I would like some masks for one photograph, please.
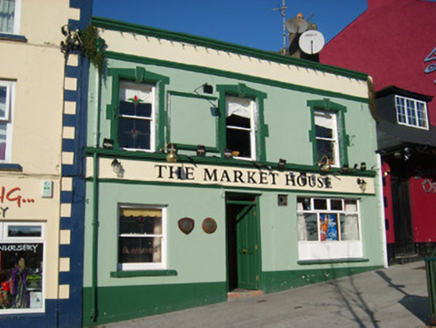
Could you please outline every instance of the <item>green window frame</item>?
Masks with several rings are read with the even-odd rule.
[[[120,86],[121,82],[130,82],[147,85],[152,85],[156,91],[153,117],[154,123],[154,144],[150,145],[150,151],[157,149],[163,148],[165,144],[164,140],[164,128],[167,123],[165,112],[165,85],[169,84],[170,79],[168,77],[148,71],[143,67],[138,66],[130,69],[124,68],[108,68],[108,76],[112,78],[112,90],[111,102],[107,107],[106,118],[111,120],[110,137],[114,142],[114,148],[119,149],[120,147],[118,136],[120,120],[119,118]]]
[[[309,138],[313,146],[313,157],[314,165],[317,166],[320,164],[320,160],[317,147],[317,141],[318,141],[315,121],[316,113],[321,112],[331,113],[335,116],[336,126],[335,128],[336,134],[335,140],[338,144],[337,148],[339,152],[338,157],[338,163],[334,163],[333,167],[341,167],[341,165],[348,164],[348,148],[350,145],[350,140],[349,135],[346,134],[345,119],[345,114],[348,109],[344,106],[333,102],[326,98],[322,100],[311,100],[307,101],[307,106],[310,107],[311,119],[311,128],[309,131]]]
[[[226,110],[228,97],[233,97],[252,100],[256,107],[253,114],[252,121],[255,126],[250,128],[254,130],[254,142],[255,156],[252,155],[251,158],[240,158],[243,159],[264,161],[266,160],[265,139],[268,135],[268,127],[264,121],[264,101],[267,97],[266,93],[253,89],[241,83],[234,85],[217,85],[217,90],[219,93],[219,145],[221,156],[224,156],[224,151],[228,148],[227,139],[227,123]]]

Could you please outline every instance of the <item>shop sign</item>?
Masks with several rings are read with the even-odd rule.
[[[21,190],[19,187],[9,188],[4,186],[0,186],[0,218],[6,218],[6,213],[9,209],[9,206],[16,206],[21,209],[22,204],[33,203],[36,201],[32,198],[26,198],[22,196]]]

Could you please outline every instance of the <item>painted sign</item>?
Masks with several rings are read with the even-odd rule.
[[[112,170],[110,158],[99,158],[99,179],[116,179],[165,183],[212,185],[218,185],[223,187],[291,190],[312,191],[339,192],[365,194],[375,194],[374,178],[366,177],[300,172],[279,171],[271,169],[243,168],[185,163],[170,163],[124,160],[123,165],[125,172],[122,178],[118,177]],[[92,177],[93,171],[93,159],[89,157],[87,161],[87,177]],[[366,184],[365,188],[361,188],[362,183]]]
[[[436,60],[436,48],[434,48],[425,59],[424,62],[429,62],[435,60]],[[427,74],[431,73],[435,71],[436,71],[436,63],[431,63],[426,67],[424,72]],[[436,84],[436,81],[435,82]]]

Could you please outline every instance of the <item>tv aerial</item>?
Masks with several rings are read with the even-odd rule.
[[[299,14],[295,17],[289,18],[286,22],[286,27],[289,32],[292,33],[300,34],[304,32],[308,29],[308,22],[303,18],[302,14]]]

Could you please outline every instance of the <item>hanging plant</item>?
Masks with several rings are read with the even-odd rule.
[[[62,34],[67,38],[61,42],[61,50],[67,57],[70,52],[80,52],[89,59],[91,63],[97,67],[99,73],[101,73],[104,65],[104,40],[99,37],[97,28],[93,26],[89,25],[84,30],[80,30],[69,25],[64,25],[61,30]]]
[[[91,63],[95,65],[100,73],[101,73],[104,63],[104,40],[99,37],[97,28],[93,26],[88,25],[85,30],[79,31],[79,36],[82,42],[82,52],[91,62]]]

